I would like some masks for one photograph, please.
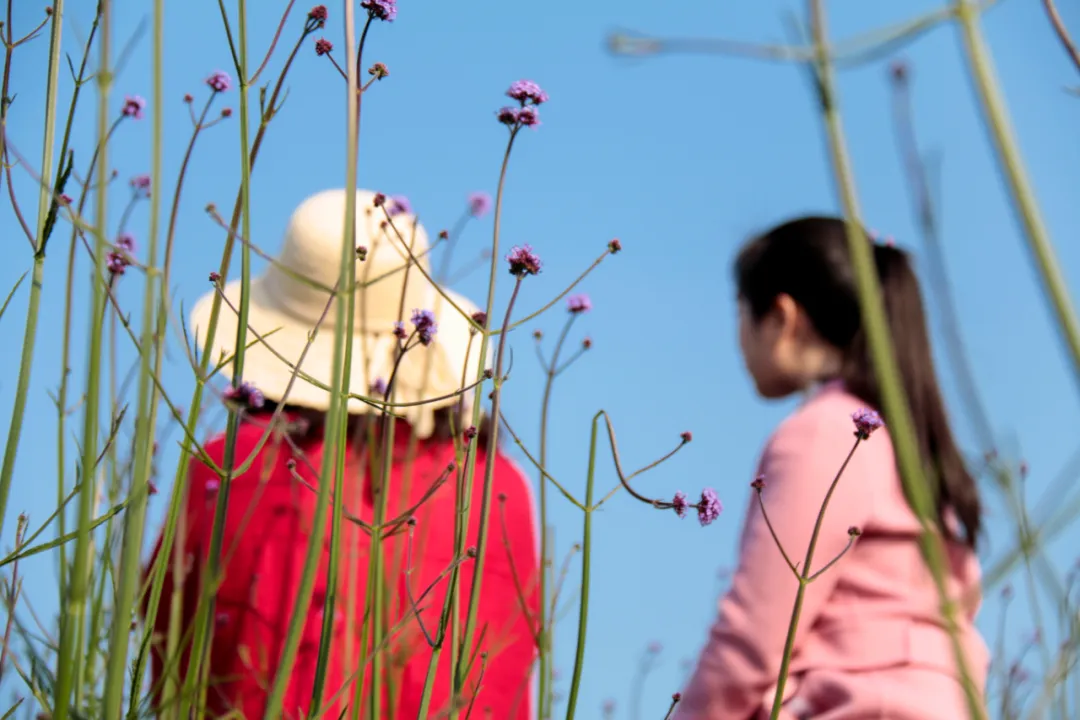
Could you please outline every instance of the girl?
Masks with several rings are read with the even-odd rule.
[[[311,601],[279,714],[283,718],[347,717],[361,681],[364,699],[371,693],[371,607],[367,607],[371,537],[356,521],[372,524],[377,502],[386,505],[380,565],[384,591],[380,613],[387,640],[380,649],[383,671],[382,718],[417,717],[444,605],[450,567],[460,568],[459,616],[465,624],[476,552],[456,550],[455,525],[458,505],[468,508],[470,520],[463,547],[476,546],[490,427],[469,428],[471,392],[457,392],[477,374],[479,339],[459,311],[446,302],[410,263],[402,240],[407,237],[414,256],[427,267],[428,236],[400,202],[388,207],[393,222],[388,224],[380,195],[357,192],[357,280],[365,282],[348,340],[353,346],[350,392],[382,397],[392,377],[395,403],[423,403],[397,407],[388,486],[382,486],[382,411],[355,398],[350,399],[342,494],[348,521],[341,527],[336,586],[327,585],[331,558],[328,526]],[[231,482],[220,558],[223,575],[215,600],[206,700],[208,717],[261,718],[280,662],[311,538],[310,533],[321,476],[325,423],[334,348],[335,305],[329,292],[339,277],[346,193],[332,189],[305,200],[291,217],[280,258],[251,284],[243,384],[226,399],[242,406],[239,430],[231,456],[236,467],[254,458]],[[528,683],[535,645],[537,540],[530,486],[518,467],[497,452],[487,548],[475,647],[460,649],[471,657],[471,670],[459,695],[451,692],[451,631],[447,629],[429,706],[432,719],[451,706],[476,705],[476,716],[529,720],[532,716]],[[184,686],[197,607],[208,600],[206,569],[221,478],[206,465],[193,460],[160,606],[155,618],[154,678],[161,706],[178,702],[166,688]],[[236,282],[214,290],[194,308],[192,322],[198,342],[215,360],[236,350],[240,285]],[[332,590],[336,591],[325,684],[322,695],[313,699],[321,636]],[[463,482],[454,440],[473,447],[477,458],[474,485]],[[224,297],[214,344],[204,347],[214,294]],[[221,434],[203,447],[219,467],[230,449]],[[411,348],[397,361],[403,312]],[[466,298],[447,292],[464,312],[478,312]],[[168,647],[169,630],[179,641]]]
[[[788,720],[959,720],[969,716],[951,645],[940,614],[938,593],[917,544],[921,525],[905,500],[885,417],[885,427],[861,443],[840,480],[825,514],[810,572],[820,569],[846,549],[851,526],[861,531],[848,553],[807,587],[784,696],[784,717]],[[740,314],[740,347],[759,395],[773,400],[806,391],[809,397],[773,434],[760,458],[761,499],[779,542],[793,562],[802,560],[827,490],[854,442],[852,414],[865,407],[881,410],[880,388],[868,356],[843,219],[807,216],[781,225],[745,244],[734,263]],[[920,452],[933,483],[939,525],[948,547],[947,590],[957,602],[960,638],[969,671],[981,699],[988,665],[988,651],[972,623],[981,601],[975,548],[981,524],[979,495],[951,432],[934,372],[918,283],[907,253],[890,245],[873,244],[873,253],[898,362],[914,421]],[[745,518],[737,570],[677,711],[679,720],[745,720],[769,717],[798,585],[754,498]]]

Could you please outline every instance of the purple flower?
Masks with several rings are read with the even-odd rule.
[[[411,322],[415,326],[417,334],[422,345],[429,346],[437,330],[437,326],[434,314],[429,310],[420,310],[418,309],[413,311]]]
[[[403,322],[394,322],[394,334],[399,340],[403,340],[407,339],[408,335]]]
[[[362,0],[361,6],[369,11],[371,17],[389,22],[392,22],[396,17],[397,11],[396,4],[396,0]]]
[[[125,97],[125,103],[122,110],[122,116],[132,117],[137,120],[142,119],[146,101],[141,96],[135,95]]]
[[[686,515],[688,504],[686,496],[682,491],[676,492],[672,501],[673,509],[679,518],[684,518]]]
[[[388,388],[386,383],[381,377],[375,379],[371,384],[370,389],[370,393],[375,396],[385,396]]]
[[[468,197],[469,212],[473,217],[478,218],[486,214],[491,208],[492,204],[492,200],[491,196],[483,192],[473,192]]]
[[[117,237],[116,245],[123,250],[129,253],[134,253],[136,246],[134,238],[130,233],[123,233]]]
[[[873,432],[883,426],[883,421],[880,415],[876,412],[867,408],[863,408],[853,413],[851,416],[856,428],[855,436],[862,440],[868,439]]]
[[[526,103],[531,102],[536,105],[542,104],[548,100],[548,94],[542,90],[538,84],[530,80],[519,80],[512,83],[506,94],[509,97],[520,102],[524,106]]]
[[[716,492],[710,488],[706,488],[702,493],[700,501],[698,505],[698,513],[699,521],[702,526],[707,526],[717,519],[723,510],[723,506]]]
[[[567,308],[570,313],[575,314],[581,314],[587,312],[592,309],[590,298],[584,294],[570,296],[567,300]]]
[[[529,106],[518,109],[517,120],[521,126],[530,127],[538,126],[540,123],[538,111],[535,107]]]
[[[123,275],[126,268],[131,264],[123,253],[112,251],[107,254],[107,269],[111,275]]]
[[[151,179],[147,174],[135,175],[130,181],[130,184],[137,194],[146,197],[150,197]]]
[[[395,195],[390,198],[390,203],[387,211],[389,216],[392,217],[402,214],[412,214],[412,209],[411,204],[406,196],[402,195]]]
[[[223,71],[215,71],[205,81],[208,86],[215,92],[226,92],[231,86],[231,80],[228,74]]]
[[[528,275],[535,275],[540,272],[542,265],[541,261],[537,255],[532,252],[532,248],[528,245],[513,247],[511,251],[506,258],[510,265],[510,274],[521,277]]]
[[[315,51],[317,56],[322,56],[328,54],[332,51],[333,47],[332,43],[324,38],[319,38],[315,44]]]
[[[328,16],[328,11],[325,5],[317,5],[310,10],[307,17],[313,28],[320,28],[324,26]]]
[[[238,386],[228,388],[224,394],[224,398],[228,401],[253,409],[257,409],[262,407],[265,401],[263,394],[252,384],[247,382],[243,382]]]
[[[511,107],[502,107],[497,113],[498,122],[511,126],[516,125],[518,121],[519,108]]]

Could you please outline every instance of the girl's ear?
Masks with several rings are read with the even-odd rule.
[[[798,304],[790,295],[782,293],[775,298],[772,312],[778,321],[780,335],[788,337],[794,337],[799,335],[803,332],[804,314]]]

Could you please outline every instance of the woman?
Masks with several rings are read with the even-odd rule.
[[[356,677],[365,677],[364,698],[370,693],[369,654],[361,646],[365,633],[370,535],[356,521],[372,524],[377,502],[386,500],[386,521],[396,519],[395,532],[381,542],[381,574],[386,588],[380,617],[389,639],[383,650],[382,718],[417,717],[452,566],[460,567],[460,618],[466,618],[473,575],[473,552],[456,553],[454,530],[462,462],[454,447],[475,444],[476,481],[462,503],[471,517],[465,546],[477,545],[489,424],[470,429],[471,392],[457,392],[477,374],[479,343],[468,321],[435,290],[410,261],[405,241],[427,269],[428,235],[402,205],[381,208],[381,195],[357,192],[357,280],[370,283],[358,296],[353,328],[350,391],[382,398],[392,377],[394,403],[430,402],[397,408],[388,487],[374,468],[381,460],[383,413],[358,399],[350,399],[342,498],[349,521],[342,524],[336,588],[328,586],[331,535],[328,527],[314,590],[282,706],[283,717],[341,717],[354,701]],[[280,258],[251,284],[243,384],[226,399],[242,406],[233,462],[253,461],[231,481],[222,546],[223,579],[216,597],[206,699],[209,717],[262,718],[292,618],[320,483],[325,426],[334,344],[335,307],[329,291],[339,276],[346,193],[333,189],[306,199],[291,217]],[[475,703],[477,717],[532,718],[528,683],[535,645],[531,622],[536,606],[537,540],[530,486],[520,469],[500,453],[495,456],[494,497],[479,613],[471,671],[460,695],[451,694],[451,632],[447,630],[428,715],[435,718],[452,703]],[[171,623],[187,649],[203,585],[221,478],[206,465],[193,460],[183,510],[159,610],[155,619],[154,676],[159,692],[167,675],[182,684],[188,662],[185,654],[177,664],[166,643]],[[192,312],[197,341],[214,359],[235,352],[240,285],[235,281],[204,297]],[[332,589],[336,590],[327,674],[320,702],[312,702],[324,613]],[[213,346],[204,346],[215,293],[224,298]],[[226,438],[221,434],[204,446],[213,463],[224,465]],[[401,316],[415,338],[397,364]],[[478,311],[466,298],[448,293],[465,313]],[[181,606],[170,607],[174,586]],[[159,693],[159,703],[177,702]]]
[[[785,695],[783,718],[826,720],[958,720],[969,716],[951,645],[939,613],[939,597],[919,550],[920,523],[906,503],[885,418],[885,427],[860,444],[840,480],[825,513],[810,572],[844,553],[851,526],[862,530],[849,551],[806,588]],[[852,415],[864,407],[881,410],[881,392],[868,354],[843,219],[807,216],[784,224],[750,241],[739,254],[734,268],[739,295],[741,351],[759,394],[771,400],[806,391],[809,397],[773,434],[760,458],[761,500],[780,544],[794,563],[803,559],[828,487],[854,444]],[[939,522],[948,549],[946,585],[957,604],[961,644],[980,699],[988,666],[988,653],[972,623],[981,601],[975,548],[981,524],[979,493],[951,433],[934,372],[919,287],[908,254],[890,245],[873,244],[873,253],[900,370],[912,412],[920,453],[933,478]],[[679,720],[744,720],[769,717],[798,585],[755,499],[750,504],[743,529],[738,567],[678,709]]]

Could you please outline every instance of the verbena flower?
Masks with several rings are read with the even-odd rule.
[[[469,212],[473,217],[478,218],[483,216],[491,209],[492,203],[492,199],[490,195],[480,191],[471,193],[468,197]]]
[[[371,383],[370,390],[370,394],[376,396],[385,396],[388,388],[386,383],[381,377],[376,379]]]
[[[331,52],[333,48],[332,43],[324,38],[320,38],[315,43],[315,51],[317,56],[322,56]]]
[[[369,11],[370,16],[376,19],[392,22],[396,17],[397,11],[396,0],[362,0],[361,6]]]
[[[312,8],[307,15],[308,27],[313,30],[324,26],[328,16],[328,11],[325,5],[317,5]]]
[[[231,80],[228,74],[223,71],[215,71],[205,81],[208,86],[215,92],[224,92],[230,89],[231,85]]]
[[[368,74],[374,76],[378,81],[386,77],[390,74],[386,65],[381,62],[375,62],[368,70]]]
[[[138,194],[145,197],[150,197],[151,177],[146,174],[141,174],[133,177],[130,181],[130,185],[136,192]]]
[[[437,326],[433,312],[429,310],[422,310],[418,309],[413,311],[411,322],[415,326],[418,337],[422,345],[426,346],[430,344],[437,331]]]
[[[686,516],[688,505],[687,497],[683,492],[679,491],[675,493],[672,503],[673,509],[679,518],[683,518]]]
[[[133,253],[135,251],[136,245],[134,237],[129,233],[123,233],[117,237],[116,246],[129,253]]]
[[[112,251],[107,254],[106,261],[107,268],[110,274],[115,275],[123,275],[126,268],[131,264],[125,255],[119,252]]]
[[[146,103],[145,99],[137,95],[125,96],[125,103],[122,110],[122,116],[131,117],[137,120],[142,119]]]
[[[477,311],[471,315],[472,320],[481,327],[486,327],[487,319],[486,312],[482,311]]]
[[[538,84],[530,80],[519,80],[512,83],[506,94],[509,97],[520,102],[523,106],[530,102],[536,105],[542,104],[549,99],[547,93],[542,90]]]
[[[865,408],[863,408],[853,413],[851,417],[855,425],[856,431],[856,436],[862,440],[868,439],[874,431],[883,426],[883,421],[880,415],[875,411]]]
[[[567,309],[572,314],[581,314],[587,312],[592,309],[591,301],[588,295],[582,294],[570,296],[567,300]]]
[[[692,441],[693,435],[691,431],[683,431],[680,435],[681,440],[684,444]]]
[[[698,515],[699,521],[702,526],[707,526],[717,519],[723,510],[723,506],[716,492],[710,488],[706,488],[702,493],[700,501],[698,505]]]
[[[528,106],[519,109],[517,113],[517,121],[521,126],[530,127],[538,126],[540,123],[538,110],[534,107]]]
[[[390,198],[390,203],[388,209],[388,214],[392,217],[402,214],[412,214],[412,209],[411,204],[407,197],[403,195],[395,195]]]
[[[395,322],[393,334],[400,340],[405,340],[408,335],[405,326],[403,322]]]
[[[536,275],[541,271],[542,265],[540,258],[534,253],[529,245],[515,246],[507,256],[506,259],[510,265],[510,274],[521,277],[528,275]]]
[[[228,388],[223,395],[226,400],[252,409],[256,409],[260,408],[264,405],[265,399],[262,393],[252,384],[248,382],[243,382],[238,386]]]
[[[760,475],[751,483],[751,487],[756,490],[759,491],[763,490],[766,484],[764,475]]]
[[[610,254],[615,254],[621,251],[622,247],[621,242],[617,239],[613,239],[608,243],[608,247]]]

